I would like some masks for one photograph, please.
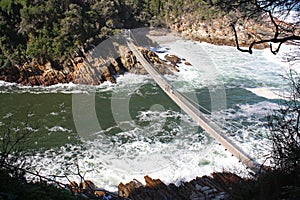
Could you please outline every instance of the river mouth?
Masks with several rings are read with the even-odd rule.
[[[2,128],[11,119],[13,128],[17,131],[22,124],[33,130],[36,136],[28,148],[35,150],[35,154],[28,157],[35,169],[43,174],[68,175],[76,179],[71,173],[77,170],[74,168],[77,163],[87,179],[91,179],[99,186],[110,188],[134,178],[143,180],[143,176],[147,174],[154,178],[159,178],[165,182],[178,182],[207,174],[215,170],[234,169],[241,171],[247,171],[232,156],[221,147],[172,102],[168,97],[151,79],[148,75],[125,74],[117,79],[117,84],[106,83],[100,86],[90,86],[71,84],[64,84],[48,87],[29,87],[1,82],[1,103],[0,119]],[[269,98],[253,92],[253,88],[266,88],[279,91],[285,86],[279,76],[286,73],[285,63],[275,63],[265,58],[265,51],[254,51],[254,58],[249,55],[238,52],[232,47],[220,47],[203,43],[180,40],[171,44],[165,44],[159,49],[169,49],[167,53],[180,56],[191,62],[192,66],[179,65],[180,72],[164,76],[176,89],[195,100],[208,111],[212,111],[211,90],[220,86],[214,81],[205,79],[207,73],[199,63],[203,63],[203,58],[199,57],[199,53],[204,52],[209,56],[217,71],[216,79],[222,82],[226,96],[226,107],[214,112],[213,116],[216,121],[227,133],[231,137],[249,153],[260,161],[264,160],[269,148],[268,132],[266,115],[283,103],[278,99]],[[100,129],[93,132],[92,138],[85,138],[78,132],[74,118],[74,98],[78,94],[88,99],[92,96],[94,101],[93,105],[81,103],[87,108],[90,106],[94,109]],[[129,111],[130,120],[121,120],[115,116],[118,112],[112,102],[121,102],[123,109]],[[90,120],[81,114],[86,120],[84,129],[89,130]],[[162,57],[167,52],[161,50]],[[28,120],[28,124],[22,123]]]

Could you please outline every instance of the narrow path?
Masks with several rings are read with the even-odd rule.
[[[133,53],[146,70],[152,77],[154,80],[171,99],[185,112],[203,129],[213,137],[218,142],[234,156],[239,159],[239,160],[255,173],[261,173],[261,167],[259,163],[252,158],[238,146],[229,138],[222,134],[222,129],[216,124],[211,120],[196,107],[185,97],[171,86],[153,66],[146,60],[141,52],[137,48],[134,44],[132,39],[128,37],[127,42],[128,46]]]

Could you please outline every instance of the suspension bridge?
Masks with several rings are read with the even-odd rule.
[[[138,47],[134,44],[134,40],[130,36],[130,31],[127,37],[127,43],[129,48],[146,70],[160,87],[179,107],[195,121],[198,125],[215,139],[219,143],[241,162],[245,165],[255,173],[257,174],[262,172],[261,166],[256,160],[252,158],[228,137],[224,134],[222,129],[212,120],[203,113],[189,100],[182,94],[172,87],[150,62],[148,62],[141,52],[136,48]]]

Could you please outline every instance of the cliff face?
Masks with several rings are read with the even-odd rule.
[[[181,33],[183,37],[194,40],[202,42],[206,42],[218,45],[225,45],[236,46],[234,32],[231,26],[231,19],[227,16],[221,16],[217,18],[209,20],[203,20],[195,18],[195,13],[185,15],[177,19],[174,23],[170,24],[171,29]],[[239,23],[235,25],[240,46],[248,47],[253,41],[258,40],[265,38],[272,37],[274,33],[274,28],[272,24],[266,19],[263,23],[263,25],[259,23],[252,20],[249,20],[244,23]],[[254,48],[260,49],[267,48],[269,44],[263,43],[265,44],[256,45]]]
[[[62,83],[66,83],[74,81],[74,72],[76,69],[76,65],[70,65],[57,70],[56,66],[57,64],[49,62],[48,61],[45,65],[41,65],[34,61],[20,66],[16,66],[4,68],[0,68],[0,79],[9,82],[13,82],[24,85],[32,85],[30,86],[41,85],[47,86]]]
[[[138,62],[136,58],[128,48],[120,45],[118,52],[120,56],[116,58],[109,57],[106,61],[102,58],[92,58],[89,54],[85,54],[82,52],[70,60],[70,62],[64,65],[48,62],[44,65],[40,65],[36,62],[26,63],[18,68],[17,66],[0,69],[0,79],[9,82],[15,82],[24,85],[40,85],[47,86],[60,83],[67,83],[72,82],[78,84],[98,85],[106,81],[114,83],[116,82],[116,77],[127,72],[139,74],[145,74],[147,73],[143,66]],[[170,62],[162,60],[153,52],[145,48],[139,47],[139,50],[144,56],[148,60],[163,74],[170,74],[174,71],[179,71],[175,62]]]

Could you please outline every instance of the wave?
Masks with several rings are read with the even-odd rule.
[[[280,48],[280,51],[275,55],[271,52],[269,48],[263,50],[262,54],[263,56],[268,62],[273,63],[277,65],[279,65],[283,67],[285,71],[289,71],[290,67],[298,72],[300,72],[300,63],[298,59],[298,61],[293,59],[293,57],[298,57],[300,50],[300,46],[298,45],[290,45],[282,44]],[[276,45],[279,45],[277,44],[272,44],[276,49]]]
[[[123,76],[117,77],[117,84],[113,84],[107,81],[99,85],[86,85],[70,83],[58,84],[53,85],[49,86],[28,86],[2,81],[0,81],[0,89],[1,89],[0,93],[22,93],[43,94],[50,94],[50,93],[54,94],[58,93],[67,94],[86,94],[90,93],[99,92],[114,91],[117,87],[122,88],[130,87],[130,85],[143,84],[148,82],[149,77],[144,75],[138,75],[127,73]]]
[[[96,138],[92,140],[82,140],[80,144],[68,144],[61,147],[48,150],[29,157],[32,162],[32,166],[42,174],[46,175],[51,174],[62,176],[68,174],[70,179],[78,181],[81,179],[73,174],[77,172],[75,164],[78,163],[81,173],[85,175],[85,179],[91,179],[100,187],[111,190],[117,190],[116,186],[121,182],[128,182],[135,178],[143,183],[143,176],[146,174],[154,178],[159,178],[167,183],[174,183],[179,184],[183,181],[188,181],[198,176],[206,175],[213,172],[227,170],[238,171],[242,176],[246,176],[247,170],[241,163],[221,146],[216,143],[213,139],[200,129],[186,114],[170,110],[147,110],[138,112],[137,121],[130,130],[114,132],[114,128],[119,128],[119,126],[110,127],[98,133]],[[226,121],[236,122],[240,124],[240,120],[249,124],[241,129],[234,129],[234,127],[227,127],[227,130],[234,133],[230,137],[255,158],[259,159],[260,162],[264,162],[264,156],[268,151],[268,146],[269,140],[262,133],[266,134],[267,130],[262,124],[261,120],[268,112],[268,107],[273,107],[276,105],[269,102],[262,102],[252,105],[244,104],[238,105],[238,109],[228,109],[221,111],[224,112],[216,115],[219,121],[222,114],[226,117]],[[71,166],[66,170],[65,166]],[[60,180],[67,182],[64,178]],[[60,129],[59,127],[53,128]]]
[[[126,158],[119,158],[117,154],[112,158],[104,154],[101,150],[102,145],[98,140],[93,143],[89,143],[85,146],[69,145],[64,146],[57,149],[52,149],[34,156],[28,157],[34,169],[39,171],[41,175],[45,175],[54,174],[58,176],[63,176],[68,175],[69,179],[79,182],[81,178],[75,175],[77,173],[76,164],[78,164],[81,174],[84,174],[84,178],[91,180],[98,186],[111,190],[117,190],[116,186],[121,182],[128,182],[135,178],[143,183],[143,176],[146,174],[154,178],[159,178],[167,183],[174,183],[179,184],[183,181],[188,181],[198,176],[206,175],[213,172],[233,168],[246,171],[236,158],[233,157],[221,147],[217,144],[213,143],[203,148],[203,144],[198,143],[188,144],[183,148],[179,149],[175,148],[178,144],[156,142],[152,144],[145,142],[141,142],[129,143],[123,147],[126,152],[134,157],[134,159]],[[165,153],[164,150],[169,149],[174,145],[174,152]],[[68,183],[68,180],[60,178],[60,181]],[[159,149],[162,153],[155,153]],[[198,154],[201,149],[201,155]],[[148,170],[144,170],[145,166]],[[139,171],[135,170],[142,169]],[[166,163],[169,165],[164,165]]]
[[[282,100],[286,99],[287,95],[286,92],[281,91],[277,89],[278,90],[275,90],[270,88],[264,87],[260,87],[262,88],[247,88],[245,89],[257,95],[258,96],[265,97],[263,98],[270,99],[282,99]]]

